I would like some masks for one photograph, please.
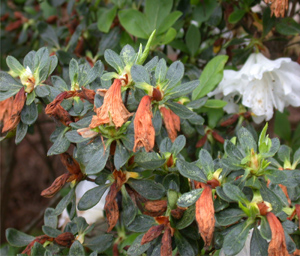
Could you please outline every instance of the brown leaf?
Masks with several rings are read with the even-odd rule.
[[[164,224],[159,224],[161,225],[153,226],[144,234],[144,235],[141,241],[141,245],[142,245],[151,241],[158,237],[162,232],[164,230],[165,226]]]
[[[196,148],[204,146],[204,145],[207,140],[207,134],[206,134],[197,142],[196,147]]]
[[[281,223],[276,216],[272,212],[268,212],[266,216],[272,233],[272,238],[270,243],[269,244],[268,252],[268,256],[289,256],[289,254],[287,250],[284,232],[284,230]]]
[[[70,248],[72,244],[75,239],[74,235],[72,233],[68,232],[65,232],[57,236],[54,240],[57,244],[62,246]]]
[[[80,174],[81,172],[80,166],[79,164],[69,153],[65,152],[65,153],[60,154],[61,161],[66,168],[69,172],[69,173],[74,174]]]
[[[155,141],[155,130],[152,123],[152,112],[151,97],[147,95],[142,98],[142,99],[137,110],[134,121],[135,141],[134,147],[133,150],[134,152],[141,147],[144,147],[147,152],[148,152],[153,149]]]
[[[221,122],[220,126],[225,127],[226,127],[233,124],[238,120],[239,116],[238,114],[235,114],[233,115],[227,119],[225,121]]]
[[[199,199],[197,200],[196,205],[196,221],[198,225],[200,235],[204,241],[206,246],[210,246],[213,236],[214,229],[215,225],[214,208],[212,194],[212,192],[210,187],[202,183],[202,187],[204,187],[204,189]]]
[[[0,122],[4,123],[4,124],[9,120],[12,115],[13,107],[14,98],[12,97],[9,98],[5,100],[0,102]]]
[[[217,132],[213,131],[212,130],[212,135],[216,141],[220,142],[220,143],[224,144],[225,141],[223,137],[218,134]]]
[[[291,205],[291,199],[289,197],[288,192],[286,186],[285,186],[281,184],[279,184],[280,189],[281,188],[285,195],[288,201],[289,205]]]
[[[50,187],[49,187],[41,192],[41,196],[48,198],[50,198],[54,196],[67,182],[71,175],[70,173],[66,173],[55,179],[55,180]]]
[[[168,227],[164,232],[161,243],[161,251],[160,251],[162,256],[172,256],[172,246],[171,231]]]
[[[180,130],[180,118],[173,112],[171,110],[161,106],[160,111],[162,114],[164,123],[166,127],[168,135],[172,142],[174,142],[177,136],[177,132],[181,131]]]
[[[11,115],[9,119],[8,118],[5,124],[4,122],[4,126],[2,130],[2,133],[4,133],[15,129],[20,121],[20,115],[23,108],[26,100],[25,89],[23,86],[18,93],[16,95],[13,102],[13,107],[11,113]]]
[[[89,127],[91,128],[95,128],[98,126],[105,124],[114,124],[117,128],[122,126],[128,119],[132,115],[126,108],[123,103],[121,95],[121,82],[119,79],[115,79],[114,82],[106,93],[104,97],[104,101],[101,107],[96,109],[96,114],[93,118],[91,123]]]

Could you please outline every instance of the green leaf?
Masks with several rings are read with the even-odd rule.
[[[58,223],[57,217],[54,213],[55,210],[52,208],[48,208],[45,210],[44,217],[44,224],[47,226],[54,228],[56,228]]]
[[[27,133],[28,129],[28,125],[25,124],[21,122],[20,121],[17,127],[15,141],[16,144],[18,144],[23,140]]]
[[[143,66],[139,65],[133,65],[131,69],[131,75],[134,82],[138,84],[150,84],[150,78],[149,74],[146,69]]]
[[[177,167],[181,175],[182,175],[187,178],[202,182],[206,182],[206,177],[202,170],[194,164],[186,162],[186,161],[179,159],[177,159],[176,163],[176,167]]]
[[[34,102],[29,105],[29,106],[25,104],[22,110],[21,115],[21,120],[24,124],[31,125],[37,120],[38,116],[38,112],[36,104]]]
[[[174,235],[176,244],[180,255],[189,256],[195,256],[195,253],[192,246],[191,245],[180,233],[179,231],[176,231]]]
[[[263,256],[268,255],[268,244],[266,240],[262,237],[258,229],[255,227],[253,231],[250,245],[250,249],[251,255],[259,256]]]
[[[43,40],[51,45],[56,47],[57,48],[61,48],[59,47],[58,38],[53,27],[44,22],[38,22],[37,27],[40,35]]]
[[[146,232],[150,229],[149,228],[157,224],[154,219],[154,218],[147,215],[146,215],[141,214],[137,215],[133,222],[127,227],[128,229],[129,230],[133,232]]]
[[[36,238],[32,236],[31,236],[17,230],[12,228],[8,228],[5,233],[7,241],[8,241],[10,245],[17,247],[21,247],[26,246]]]
[[[289,141],[291,137],[291,129],[290,122],[289,122],[287,114],[276,111],[275,117],[275,121],[274,130],[277,135],[281,138],[287,141]]]
[[[68,85],[66,83],[61,77],[57,76],[51,76],[51,81],[55,88],[56,88],[61,91],[68,91],[69,89]]]
[[[181,118],[184,119],[189,119],[196,115],[196,114],[185,106],[181,104],[169,101],[165,103],[173,112]]]
[[[183,195],[180,196],[177,202],[177,205],[181,207],[188,207],[194,204],[198,199],[202,193],[203,189],[195,189],[191,191],[183,194]]]
[[[65,134],[65,136],[70,142],[75,143],[80,143],[91,139],[89,138],[84,138],[80,135],[78,134],[77,130],[73,130],[68,132]]]
[[[295,36],[299,34],[300,32],[300,24],[296,22],[293,18],[288,17],[282,19],[278,22],[276,24],[276,29],[280,34],[285,35],[295,35]]]
[[[155,42],[156,42],[161,45],[165,45],[170,43],[170,42],[174,40],[177,34],[177,31],[173,28],[172,27],[168,29],[168,31],[164,34],[160,36],[158,36]]]
[[[22,75],[23,72],[25,72],[25,68],[22,66],[18,60],[11,56],[9,56],[6,58],[6,62],[8,66],[15,74],[19,76]]]
[[[159,27],[157,27],[157,35],[159,35],[165,32],[177,21],[182,14],[182,12],[178,11],[174,11],[166,16]]]
[[[147,179],[141,180],[129,179],[127,183],[137,192],[141,195],[147,199],[154,200],[160,199],[161,198],[165,195],[165,191],[164,187],[160,184],[152,180],[145,180]]]
[[[34,101],[36,97],[36,95],[35,90],[33,91],[32,92],[27,94],[26,101],[26,105],[31,105]]]
[[[227,105],[227,102],[222,100],[210,99],[209,100],[208,99],[204,105],[204,107],[211,108],[222,108]]]
[[[99,202],[103,195],[106,190],[107,190],[108,186],[109,185],[103,184],[87,191],[80,199],[78,203],[78,210],[83,211],[87,210],[93,207]]]
[[[151,244],[152,243],[147,243],[143,245],[141,245],[142,237],[143,239],[144,234],[140,234],[135,240],[129,248],[127,252],[128,255],[131,256],[139,256],[145,252],[147,250],[148,250]]]
[[[68,150],[70,144],[69,140],[65,137],[65,133],[71,128],[67,127],[64,129],[63,129],[57,137],[54,143],[50,148],[47,153],[47,156],[55,155],[60,154]]]
[[[45,251],[46,251],[42,244],[41,244],[37,242],[36,241],[31,249],[31,256],[39,256],[44,255]]]
[[[72,188],[67,195],[63,197],[59,203],[57,205],[54,212],[53,211],[53,215],[60,215],[63,211],[68,205],[72,200],[75,195],[75,190],[76,189]]]
[[[280,200],[277,195],[266,186],[265,182],[261,181],[261,186],[262,184],[260,191],[262,197],[264,201],[271,203],[273,210],[273,211],[275,214],[279,213],[282,209],[283,206]]]
[[[240,151],[231,141],[227,140],[225,140],[224,147],[225,153],[231,158],[237,159],[237,160],[241,161],[244,157],[242,153]]]
[[[227,226],[233,224],[238,221],[242,218],[247,216],[241,209],[235,208],[228,208],[230,209],[226,209],[215,214],[216,220],[219,225],[223,226]]]
[[[169,89],[175,86],[182,78],[184,74],[184,66],[181,61],[176,61],[172,63],[169,68],[166,75],[166,79],[168,80],[167,86],[166,84],[167,89]]]
[[[137,56],[137,55],[133,47],[132,46],[127,44],[122,49],[120,53],[120,56],[123,61],[127,67],[128,66],[131,67],[134,63]]]
[[[252,220],[248,220],[243,222],[236,225],[235,226],[225,237],[223,245],[224,252],[227,256],[231,256],[235,255],[242,250],[242,249],[249,234],[249,231],[253,226]]]
[[[242,9],[236,9],[236,10],[232,12],[228,18],[228,22],[229,22],[233,24],[234,24],[238,22],[243,18],[246,13],[246,11]]]
[[[237,135],[238,139],[240,143],[240,145],[246,154],[247,153],[251,151],[251,149],[254,149],[254,152],[257,152],[257,144],[252,135],[246,128],[242,127],[238,130]]]
[[[171,147],[171,148],[170,152],[176,157],[184,147],[186,144],[186,139],[184,135],[179,135],[175,140]]]
[[[87,165],[85,170],[86,174],[90,175],[92,174],[96,174],[103,170],[106,164],[107,160],[109,156],[110,148],[110,146],[109,146],[104,150],[103,145],[91,158],[90,156],[90,160]]]
[[[0,72],[0,101],[2,101],[14,95],[18,92],[20,91],[20,90],[23,86],[18,82],[11,76],[5,72],[1,71]]]
[[[274,169],[269,169],[264,172],[267,178],[274,184],[282,184],[287,178],[286,174],[282,171]]]
[[[77,240],[75,240],[72,245],[69,251],[69,255],[72,256],[81,256],[85,255],[85,251],[84,248],[81,243]]]
[[[117,10],[117,6],[114,6],[114,7],[110,9],[106,8],[99,8],[97,14],[98,19],[97,24],[99,30],[105,33],[108,33],[112,23],[116,15]]]
[[[154,170],[160,167],[164,164],[166,160],[164,158],[160,158],[155,152],[140,152],[135,155],[135,161],[140,167],[151,170]]]
[[[166,61],[164,59],[160,59],[155,68],[155,75],[156,83],[158,84],[164,81],[165,79],[166,74],[167,72],[167,68]]]
[[[199,84],[199,80],[196,80],[181,84],[173,88],[172,89],[172,90],[166,92],[166,94],[171,96],[170,99],[173,99],[178,98],[182,96],[186,95],[192,92]]]
[[[271,240],[272,236],[271,230],[268,222],[266,217],[264,216],[260,216],[261,220],[260,230],[259,230],[262,237],[266,240]]]
[[[191,56],[195,56],[195,55],[198,50],[200,46],[201,35],[198,28],[195,25],[191,24],[188,29],[186,33],[185,41]]]
[[[197,2],[198,3],[196,7],[193,12],[193,19],[197,21],[199,23],[201,23],[208,20],[211,16],[218,5],[218,1],[214,0],[203,0],[205,1]]]
[[[212,158],[209,152],[205,149],[201,149],[199,155],[199,159],[201,163],[203,169],[207,177],[211,172],[212,174],[214,171],[214,163]]]
[[[148,26],[147,22],[145,22],[145,15],[138,11],[134,9],[126,9],[118,12],[118,16],[121,24],[125,29],[128,32],[134,36],[138,37],[139,38],[148,39],[149,36],[152,31]]]
[[[116,170],[120,170],[120,169],[128,160],[130,156],[130,154],[126,148],[118,141],[116,147],[116,149],[114,157],[114,163]]]
[[[48,226],[42,226],[42,231],[43,229],[44,234],[54,238],[61,234],[63,233],[61,231],[56,229],[57,228],[53,228]]]
[[[262,20],[263,22],[263,36],[265,36],[269,33],[276,23],[276,19],[274,15],[271,15],[271,11],[270,7],[268,7],[264,9],[263,14]]]
[[[117,53],[109,49],[107,49],[104,54],[105,61],[111,66],[121,75],[124,69],[125,65],[123,61]]]
[[[192,205],[185,211],[182,217],[176,225],[176,228],[180,230],[185,228],[187,227],[194,221],[195,217],[195,205]]]
[[[47,86],[43,85],[39,85],[41,86],[37,86],[35,89],[35,92],[37,96],[42,98],[47,96],[51,93],[50,92]]]
[[[100,253],[105,251],[112,246],[114,239],[114,238],[113,234],[104,234],[91,238],[93,239],[87,239],[87,241],[85,241],[84,246],[85,246],[96,252]]]
[[[277,154],[278,154],[278,158],[284,163],[288,162],[289,164],[290,160],[291,152],[291,148],[285,145],[281,145]]]
[[[78,75],[79,69],[78,62],[74,59],[73,58],[70,62],[69,67],[69,75],[72,87],[77,83],[78,79]]]
[[[206,95],[213,90],[214,90],[218,83],[222,80],[223,76],[223,71],[225,64],[228,60],[228,56],[224,55],[220,55],[215,57],[211,60],[208,63],[205,67],[200,77],[200,85],[193,91],[192,96],[192,100],[200,99],[201,98]]]
[[[125,188],[125,186],[122,186],[121,193],[122,191],[122,209],[123,207],[122,214],[123,220],[125,225],[127,226],[131,224],[135,218],[137,211],[136,206],[129,195],[128,194]]]
[[[226,195],[227,196],[231,199],[237,202],[239,202],[243,203],[247,205],[249,202],[249,201],[246,196],[240,189],[240,188],[236,186],[229,183],[227,183],[223,185],[223,190]]]

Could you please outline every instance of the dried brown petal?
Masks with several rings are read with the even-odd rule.
[[[233,115],[227,119],[225,121],[221,122],[220,126],[225,127],[229,126],[230,125],[231,125],[236,122],[239,117],[239,115],[237,114],[235,114]]]
[[[4,124],[9,120],[12,115],[13,107],[14,98],[12,97],[9,98],[5,100],[0,102],[0,122],[4,123]]]
[[[35,243],[37,242],[41,244],[43,244],[47,241],[52,241],[55,239],[53,238],[52,238],[46,235],[44,235],[36,237],[36,239],[29,243],[26,248],[22,251],[22,254],[25,254],[30,255],[31,254],[31,250]]]
[[[116,242],[113,246],[113,256],[119,256],[118,244]]]
[[[50,198],[54,196],[67,182],[71,175],[70,173],[66,173],[55,179],[55,180],[50,187],[49,187],[41,192],[41,196],[48,198]]]
[[[220,142],[220,143],[224,144],[225,141],[223,137],[218,134],[217,132],[213,131],[212,130],[212,135],[216,141]]]
[[[207,134],[206,134],[197,142],[196,147],[196,148],[201,147],[204,145],[207,140]]]
[[[215,225],[214,208],[214,207],[211,188],[208,185],[202,184],[202,186],[204,189],[199,199],[197,200],[196,205],[196,219],[198,226],[200,235],[204,241],[206,246],[210,246],[213,236],[214,229]]]
[[[174,142],[177,136],[177,132],[181,131],[180,130],[180,118],[173,112],[171,110],[164,107],[161,107],[160,110],[163,116],[164,123],[166,127],[168,134],[168,135],[172,142]]]
[[[165,212],[167,208],[167,201],[165,200],[156,200],[154,201],[149,201],[145,202],[145,210],[149,212]]]
[[[286,186],[285,186],[281,184],[279,184],[280,189],[281,188],[285,195],[288,201],[289,205],[291,205],[291,199],[289,197],[288,192]]]
[[[276,216],[272,212],[268,212],[266,216],[272,233],[272,238],[270,243],[269,244],[268,252],[268,256],[289,256],[286,245],[284,230],[281,223]]]
[[[155,130],[152,123],[152,114],[151,107],[152,109],[151,101],[151,97],[147,95],[142,98],[142,99],[137,110],[134,121],[135,141],[134,147],[133,150],[134,152],[141,147],[144,147],[147,152],[148,152],[153,149],[155,141]]]
[[[110,232],[114,227],[116,225],[119,218],[119,212],[118,205],[116,201],[117,200],[113,200],[113,201],[106,204],[105,205],[104,209],[105,209],[107,219],[108,223],[108,227],[107,232]]]
[[[17,20],[17,21],[9,23],[5,28],[5,31],[9,32],[17,29],[22,26],[23,23],[22,20]]]
[[[186,209],[180,208],[182,207],[178,207],[175,209],[171,210],[171,214],[173,218],[174,217],[176,219],[181,219],[185,210]]]
[[[69,153],[65,152],[65,153],[60,154],[61,161],[66,168],[69,172],[69,173],[73,174],[77,174],[81,173],[80,165],[79,164]]]
[[[285,15],[285,10],[289,9],[288,8],[288,0],[265,0],[266,3],[271,3],[271,12],[272,10],[271,17],[274,13],[276,17],[284,17]]]
[[[65,232],[57,236],[54,240],[57,244],[62,246],[70,248],[70,247],[72,244],[75,238],[73,234],[69,232]]]
[[[259,203],[257,205],[259,209],[260,213],[260,215],[265,216],[270,210],[269,211],[269,206],[267,205],[263,202]]]
[[[11,115],[9,119],[8,118],[5,124],[4,122],[4,126],[2,130],[2,133],[4,133],[15,129],[20,121],[20,115],[23,108],[26,100],[25,89],[23,86],[18,93],[16,95],[13,102],[13,107],[11,113]]]
[[[98,132],[96,132],[87,127],[88,128],[82,128],[77,130],[77,133],[83,137],[84,138],[92,138],[98,135]]]
[[[96,94],[94,90],[88,89],[84,87],[82,87],[80,92],[79,93],[79,97],[83,99],[85,99],[91,103],[94,104],[94,100],[95,94]]]
[[[151,241],[158,237],[162,232],[164,230],[165,226],[166,225],[160,224],[162,225],[153,226],[145,233],[141,241],[141,245],[142,245]]]
[[[168,227],[164,232],[161,243],[161,251],[160,251],[162,256],[172,256],[172,246],[171,231]]]
[[[119,79],[115,79],[114,82],[106,93],[104,97],[104,101],[102,106],[96,110],[96,114],[93,118],[91,123],[89,127],[94,128],[103,124],[114,124],[117,128],[122,126],[128,119],[132,115],[126,108],[123,103],[121,95],[121,82]]]

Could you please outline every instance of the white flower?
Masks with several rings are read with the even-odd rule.
[[[94,207],[85,211],[79,211],[77,208],[77,216],[80,217],[84,217],[89,225],[90,225],[96,222],[104,217],[103,211],[104,211],[105,200],[108,192],[108,190],[106,190],[101,199]],[[77,186],[75,191],[76,195],[76,202],[77,206],[80,199],[85,193],[87,191],[93,188],[99,186],[93,182],[87,181],[85,180],[80,182]],[[58,226],[61,227],[65,225],[70,221],[69,216],[66,210],[64,210],[59,220],[59,222]]]
[[[291,105],[296,107],[300,106],[300,65],[289,58],[280,58],[273,61],[266,58],[260,53],[255,53],[250,55],[246,62],[240,71],[224,70],[224,74],[223,79],[216,90],[209,94],[209,96],[216,95],[222,93],[225,101],[232,100],[228,102],[233,104],[233,97],[236,95],[241,95],[242,99],[242,104],[250,109],[255,115],[253,118],[256,123],[261,123],[264,119],[267,121],[271,119],[274,113],[273,109],[274,107],[282,112],[286,106]],[[227,111],[226,107],[229,109],[227,113],[233,113],[235,108],[232,104],[225,107],[225,111]]]

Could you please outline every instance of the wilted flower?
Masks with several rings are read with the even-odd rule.
[[[268,256],[289,256],[287,249],[285,238],[284,230],[281,223],[276,216],[272,212],[268,212],[266,216],[272,233],[272,239],[269,245],[268,252]]]
[[[164,122],[165,125],[168,133],[168,135],[172,142],[174,142],[177,136],[177,132],[181,131],[180,130],[180,118],[172,111],[171,110],[161,106],[160,111],[162,114]]]
[[[12,115],[13,107],[14,98],[12,97],[9,98],[5,100],[0,102],[0,122],[4,124],[7,123]]]
[[[234,102],[234,96],[241,96],[243,105],[251,109],[251,110],[255,115],[253,118],[256,123],[261,123],[264,119],[268,121],[273,117],[273,107],[282,112],[286,106],[291,105],[296,107],[300,105],[300,65],[288,58],[280,58],[273,61],[266,58],[260,53],[252,53],[240,71],[225,70],[223,79],[216,90],[208,95],[211,96],[215,94],[217,98],[221,92],[225,98],[223,99],[230,103],[223,109],[229,113],[233,113],[238,111],[238,107]]]
[[[132,114],[128,111],[123,103],[121,95],[121,82],[119,79],[115,79],[114,82],[106,93],[105,93],[103,105],[100,108],[96,109],[96,114],[93,118],[91,123],[89,127],[94,128],[103,124],[114,124],[117,128],[122,126],[128,119]]]
[[[285,9],[286,11],[288,8],[288,0],[264,0],[265,2],[270,4],[271,2],[271,11],[272,11],[271,15],[275,14],[276,17],[280,17],[280,16],[284,17],[285,13]]]
[[[139,148],[144,146],[147,152],[153,149],[155,141],[155,130],[152,123],[152,114],[151,107],[152,109],[151,101],[151,97],[147,95],[142,98],[142,99],[137,110],[134,121],[135,141],[134,147],[133,149],[134,153]]]
[[[20,115],[25,103],[26,99],[26,97],[24,87],[22,87],[18,93],[16,95],[13,102],[12,109],[10,112],[10,117],[7,117],[7,118],[4,123],[4,126],[2,130],[2,133],[4,133],[15,129],[19,123],[21,118]]]
[[[207,185],[203,183],[201,183],[201,187],[204,188],[202,193],[200,197],[196,202],[196,221],[198,225],[199,231],[200,234],[203,240],[204,240],[205,246],[209,246],[211,243],[215,226],[214,207],[212,195],[212,189]]]

